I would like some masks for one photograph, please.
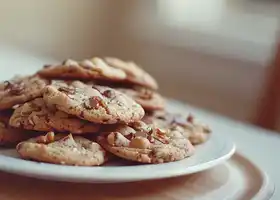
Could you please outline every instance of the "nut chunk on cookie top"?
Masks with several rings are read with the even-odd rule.
[[[91,86],[84,84],[77,84],[73,82],[73,84],[58,84],[47,86],[44,91],[43,97],[45,102],[49,105],[53,105],[59,110],[63,111],[67,113],[92,122],[106,124],[111,124],[119,122],[127,123],[137,121],[141,119],[144,115],[144,111],[142,107],[133,100],[124,94],[111,88],[103,86]]]
[[[195,145],[203,143],[207,141],[210,135],[211,131],[211,129],[206,125],[200,122],[192,115],[191,114],[186,117],[183,116],[183,115],[171,113],[164,111],[157,111],[149,114],[147,113],[142,120],[146,123],[149,124],[156,126],[160,128],[168,128],[174,130],[180,131],[184,136],[188,138],[193,145]]]
[[[42,89],[50,82],[37,76],[30,76],[28,77],[18,77],[8,81],[6,81],[0,84],[0,110],[11,108],[15,105],[18,104],[24,103],[42,95]]]
[[[75,117],[77,116],[70,115],[62,111],[58,110],[54,107],[47,107],[45,103],[42,98],[37,98],[17,107],[14,112],[10,119],[10,125],[14,127],[20,127],[25,129],[41,131],[50,131],[55,130],[61,132],[70,132],[74,134],[93,133],[97,132],[101,126],[99,124],[95,124],[91,122]]]
[[[128,126],[124,125],[117,125],[113,126],[111,130],[107,130],[98,137],[98,141],[100,145],[108,151],[116,155],[125,159],[139,162],[144,163],[157,163],[170,162],[180,160],[192,155],[194,152],[194,148],[188,139],[183,136],[180,132],[168,129],[164,130],[157,128],[152,128],[146,125],[142,122],[137,122]]]
[[[41,70],[37,73],[44,77],[53,78],[59,78],[82,79],[89,79],[112,80],[123,80],[126,78],[126,74],[123,70],[112,67],[107,64],[100,58],[95,57],[95,58],[83,60],[84,61],[76,61],[69,59],[58,65],[47,65],[43,67],[45,68]]]
[[[70,134],[66,136],[60,135],[56,135],[52,132],[48,132],[46,136],[41,136],[22,142],[17,145],[16,149],[22,158],[27,159],[58,164],[68,165],[89,166],[102,165],[106,160],[106,153],[100,145],[85,138],[78,136],[74,136],[74,137]]]

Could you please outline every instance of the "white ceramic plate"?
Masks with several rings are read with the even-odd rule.
[[[163,164],[131,165],[131,163],[126,163],[126,164],[118,162],[110,163],[105,166],[95,167],[88,167],[66,166],[57,165],[23,160],[19,158],[14,150],[0,149],[0,170],[21,175],[38,178],[74,182],[126,182],[173,177],[190,174],[208,169],[225,161],[233,155],[235,151],[235,146],[231,140],[226,137],[226,133],[215,132],[215,129],[209,140],[204,145],[197,146],[195,155],[189,158],[176,162]]]

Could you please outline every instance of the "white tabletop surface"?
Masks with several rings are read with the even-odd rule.
[[[248,125],[243,124],[226,118],[191,107],[190,106],[190,111],[194,113],[204,121],[211,125],[214,131],[219,131],[230,135],[237,145],[237,150],[259,166],[270,175],[269,176],[276,186],[276,190],[272,199],[276,200],[280,199],[280,193],[278,190],[280,187],[280,175],[279,171],[280,167],[280,161],[277,154],[280,152],[280,133],[272,132]],[[34,56],[34,55],[10,48],[0,48],[0,80],[11,77],[14,74],[25,74],[32,73],[39,68],[45,63],[53,62],[53,59],[44,57]],[[13,68],[10,70],[11,65]]]

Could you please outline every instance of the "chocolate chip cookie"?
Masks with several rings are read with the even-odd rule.
[[[49,106],[54,105],[57,109],[86,120],[96,123],[107,124],[111,124],[119,122],[127,123],[137,121],[141,119],[144,115],[144,111],[142,107],[129,97],[122,93],[109,87],[101,86],[90,86],[85,84],[79,83],[80,84],[73,83],[69,85],[63,83],[54,85],[50,85],[45,88],[43,96],[44,100]]]
[[[105,62],[101,59],[96,57],[96,58],[89,59],[81,61],[80,62],[69,59],[58,65],[48,65],[44,66],[44,69],[43,69],[38,72],[42,77],[51,78],[66,79],[64,78],[73,79],[78,79],[93,80],[97,79],[106,80],[112,81],[110,80],[118,80],[118,81],[126,79],[126,75],[124,71],[110,66]]]
[[[124,88],[117,88],[119,87],[115,88],[115,89],[125,94],[133,99],[143,107],[145,111],[163,110],[165,107],[165,101],[163,97],[158,93],[149,89],[142,87]]]
[[[116,125],[111,128],[111,130],[107,130],[101,134],[98,138],[98,142],[103,148],[117,156],[125,159],[139,162],[144,163],[159,163],[176,161],[181,160],[187,157],[192,155],[194,152],[194,148],[188,139],[182,135],[179,131],[168,129],[160,129],[155,127],[151,127],[142,122],[138,122],[128,125]]]
[[[24,130],[15,128],[9,126],[9,119],[12,113],[12,110],[7,110],[5,111],[1,111],[0,114],[0,146],[7,146],[17,144],[17,143],[35,136],[35,132],[29,131]]]
[[[16,108],[13,114],[10,119],[10,125],[14,127],[22,128],[31,130],[44,131],[48,132],[54,130],[61,132],[70,132],[74,134],[95,133],[99,130],[100,126],[99,124],[95,124],[91,122],[77,118],[76,116],[70,115],[62,111],[58,110],[53,106],[47,107],[45,103],[42,98],[38,98],[19,106]]]
[[[0,110],[8,109],[13,107],[14,105],[24,103],[42,95],[42,89],[50,82],[37,76],[29,76],[27,77],[18,77],[8,81],[6,81],[0,84]]]
[[[104,59],[107,64],[117,69],[121,69],[122,70],[126,73],[127,77],[126,76],[126,81],[131,83],[149,88],[154,90],[158,89],[158,85],[154,78],[140,67],[133,62],[129,61],[123,61],[119,59],[111,57],[108,57]]]
[[[17,145],[16,149],[20,156],[24,159],[30,159],[35,160],[41,162],[46,162],[50,163],[66,165],[87,166],[91,166],[102,165],[106,160],[106,153],[99,144],[79,136],[72,136],[71,134],[64,136],[58,135],[54,135],[53,131],[44,136],[41,136],[22,142]]]
[[[210,128],[207,125],[203,124],[194,118],[194,116],[190,115],[187,117],[181,116],[183,115],[177,114],[169,113],[165,111],[155,111],[157,112],[148,113],[144,116],[142,120],[146,123],[155,126],[162,128],[166,128],[179,131],[195,145],[198,144],[204,143],[208,139],[211,132]]]

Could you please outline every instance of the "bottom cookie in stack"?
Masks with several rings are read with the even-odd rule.
[[[117,156],[125,159],[142,163],[160,163],[177,161],[193,155],[194,151],[194,147],[186,137],[184,137],[182,133],[178,131],[169,129],[161,129],[154,127],[149,126],[142,122],[138,122],[128,125],[116,125],[109,128],[99,136],[97,142],[105,149],[113,154]]]
[[[41,136],[22,142],[17,145],[16,149],[22,158],[34,160],[42,162],[46,162],[50,163],[67,165],[86,166],[91,166],[102,165],[106,160],[106,153],[100,145],[83,137],[77,136],[72,136],[72,134],[65,135],[57,134],[56,135],[52,132],[48,132],[45,136]]]

